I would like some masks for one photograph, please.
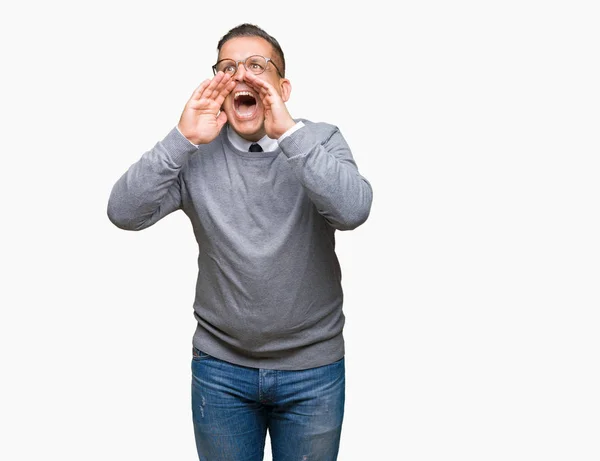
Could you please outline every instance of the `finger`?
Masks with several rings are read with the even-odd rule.
[[[208,80],[208,85],[204,85],[205,81],[196,91],[194,95],[194,99],[198,100],[202,98],[210,98],[214,89],[218,86],[225,76],[223,72],[219,72],[210,80]]]
[[[192,109],[197,110],[212,110],[216,107],[221,107],[225,99],[235,86],[235,82],[229,78],[225,84],[216,86],[216,89],[212,89],[210,84],[208,85],[202,85],[202,88],[199,87],[199,95],[188,102],[187,106]],[[216,90],[220,88],[220,92]]]
[[[227,95],[235,85],[235,82],[230,74],[226,74],[223,78],[215,88],[210,96],[213,99],[218,99],[220,95],[224,95],[225,98]],[[232,84],[233,81],[233,86]]]
[[[259,93],[261,87],[257,84],[261,81],[258,79],[253,75],[249,73],[246,73],[244,77],[244,82],[254,90]]]
[[[190,99],[196,100],[201,98],[200,97],[204,91],[209,85],[211,81],[212,80],[208,79],[204,81],[194,90]]]
[[[263,80],[250,73],[246,73],[244,77],[244,80],[257,90],[270,87],[270,84]]]
[[[236,81],[234,80],[230,80],[221,90],[217,96],[216,95],[215,102],[218,104],[219,108],[222,104],[225,98],[232,92],[236,85]]]
[[[249,74],[245,74],[248,78],[246,79],[247,83],[251,85],[258,93],[262,100],[272,97],[276,98],[280,96],[279,95],[273,86],[269,83],[256,77],[256,76]],[[272,101],[275,102],[274,98]]]

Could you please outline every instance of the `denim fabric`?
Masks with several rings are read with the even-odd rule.
[[[192,412],[197,449],[200,461],[263,461],[266,434],[268,429],[271,442],[273,461],[336,461],[338,452],[344,410],[345,388],[345,376],[344,359],[325,366],[299,371],[261,369],[239,366],[215,358],[194,348],[192,363]]]

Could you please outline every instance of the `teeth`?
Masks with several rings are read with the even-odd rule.
[[[254,96],[251,92],[247,91],[239,91],[241,92],[236,92],[234,95],[234,99],[236,99],[240,97],[241,96],[249,96],[254,97]]]

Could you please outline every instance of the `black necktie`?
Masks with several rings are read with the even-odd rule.
[[[256,143],[254,143],[250,145],[249,150],[251,152],[261,152],[263,151],[262,147],[258,144]]]

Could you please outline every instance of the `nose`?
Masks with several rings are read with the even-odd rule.
[[[233,78],[239,82],[243,81],[246,71],[245,65],[244,62],[239,62],[235,65],[237,65],[237,69],[235,74],[234,74]]]

